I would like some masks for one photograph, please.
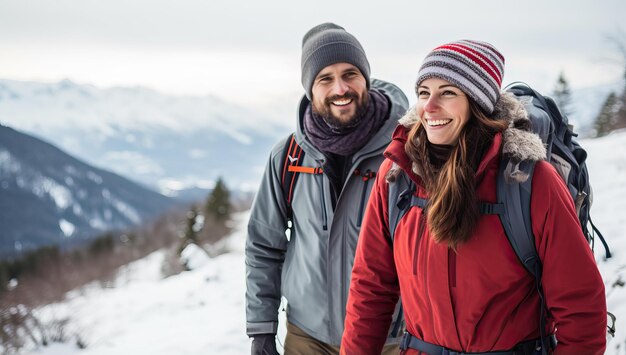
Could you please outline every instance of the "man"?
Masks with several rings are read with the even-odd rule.
[[[407,109],[407,99],[397,86],[378,80],[370,80],[370,67],[364,51],[357,39],[341,27],[331,23],[324,23],[313,28],[304,36],[302,47],[302,83],[306,93],[300,104],[295,140],[304,153],[304,157],[287,155],[289,136],[273,149],[251,212],[246,245],[247,287],[246,298],[247,334],[253,338],[252,355],[276,354],[275,336],[278,324],[278,309],[283,295],[287,301],[287,333],[284,346],[285,354],[338,354],[344,326],[345,310],[354,256],[362,217],[376,171],[383,160],[383,152],[399,119]],[[285,157],[291,160],[302,159],[298,165],[312,168],[313,173],[300,173],[290,198],[291,208],[287,204],[282,188]],[[398,353],[397,339],[391,338],[384,352]]]

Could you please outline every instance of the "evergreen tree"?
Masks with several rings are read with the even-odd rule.
[[[572,104],[571,92],[568,81],[565,77],[563,72],[561,72],[558,78],[553,92],[553,96],[556,103],[559,108],[564,115],[569,116],[573,113],[571,106]]]
[[[197,226],[198,218],[198,213],[197,208],[194,204],[187,213],[185,221],[185,227],[180,243],[178,247],[178,255],[184,250],[186,246],[192,243],[198,244],[198,230]]]
[[[608,96],[603,105],[600,112],[596,118],[594,126],[596,137],[600,137],[605,135],[614,129],[614,127],[617,115],[618,103],[618,99],[617,95],[612,91]]]
[[[208,198],[205,209],[206,215],[207,218],[211,218],[216,221],[222,223],[230,219],[231,212],[230,193],[223,181],[221,177],[219,177],[213,189]]]
[[[187,212],[186,226],[184,234],[184,239],[183,244],[188,244],[186,243],[192,242],[197,243],[197,235],[198,229],[196,225],[198,221],[198,214],[196,206],[192,206],[188,213]]]
[[[624,76],[624,87],[620,95],[613,92],[608,96],[595,122],[596,137],[603,136],[614,130],[626,128],[626,70]]]
[[[8,262],[0,261],[0,295],[2,295],[2,292],[7,290],[7,288],[9,280],[9,266]]]

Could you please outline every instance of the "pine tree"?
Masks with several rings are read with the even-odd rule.
[[[197,227],[198,219],[198,213],[197,208],[194,204],[186,214],[185,224],[185,228],[183,233],[181,237],[180,243],[178,247],[178,255],[191,243],[198,244],[198,225]]]
[[[197,243],[197,235],[198,229],[196,225],[197,224],[198,214],[196,206],[192,206],[188,213],[187,212],[186,226],[184,234],[184,244],[191,242]]]
[[[626,128],[626,70],[624,76],[624,87],[619,95],[612,92],[607,98],[596,120],[595,124],[596,136],[598,137],[603,136],[614,130]]]
[[[600,112],[596,118],[594,126],[596,137],[600,137],[605,135],[614,129],[618,106],[618,99],[617,95],[612,91],[608,96],[603,105]]]
[[[2,295],[2,292],[7,290],[7,288],[9,280],[9,264],[8,262],[0,261],[0,295]]]
[[[573,112],[571,107],[572,103],[571,92],[568,81],[565,77],[563,72],[561,72],[557,80],[553,94],[554,99],[557,105],[563,114],[569,117]]]
[[[218,222],[224,223],[226,221],[230,219],[231,213],[230,193],[223,181],[221,177],[219,177],[213,189],[208,198],[205,209],[206,215],[207,218],[211,218]]]

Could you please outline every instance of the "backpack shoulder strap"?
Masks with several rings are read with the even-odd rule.
[[[305,156],[305,152],[298,144],[295,137],[295,132],[286,141],[283,151],[281,170],[281,184],[283,195],[287,209],[287,213],[288,221],[292,221],[293,215],[292,205],[294,188],[300,173],[313,174],[315,175],[324,173],[322,167],[310,167],[302,166]]]
[[[416,186],[403,170],[400,170],[395,180],[388,183],[388,208],[389,228],[390,238],[389,242],[392,248],[394,239],[395,231],[398,224],[403,215],[413,206],[418,206],[422,208],[426,205],[426,200],[418,198],[414,196]],[[395,337],[406,327],[403,315],[402,300],[400,299],[397,306],[398,312],[390,332],[390,337]]]
[[[292,209],[291,205],[293,194],[293,190],[298,177],[297,172],[292,167],[300,167],[304,158],[305,153],[296,141],[294,132],[286,142],[283,152],[284,153],[282,161],[281,172],[281,184],[284,198],[287,208],[287,214],[288,220],[292,220]]]
[[[542,348],[542,354],[548,354],[547,349],[555,347],[552,337],[545,336],[546,323],[546,306],[542,283],[542,264],[536,249],[532,230],[530,205],[532,186],[532,179],[535,166],[535,161],[512,162],[509,158],[502,158],[497,180],[497,204],[503,204],[504,208],[499,215],[503,227],[508,240],[524,268],[534,277],[536,289],[540,298],[540,329]],[[510,175],[513,165],[528,174],[528,179],[524,182],[507,181],[505,177]]]
[[[403,170],[400,171],[394,182],[389,182],[388,187],[388,208],[390,240],[392,244],[393,242],[396,228],[400,220],[408,211],[411,207],[416,206],[423,208],[425,207],[427,200],[418,198],[414,195],[416,187],[415,183],[409,178]]]
[[[532,184],[532,175],[534,171],[535,162],[521,162],[519,168],[528,173],[529,177],[525,182],[521,183],[506,180],[505,176],[510,175],[510,169],[514,162],[507,158],[503,158],[500,163],[500,169],[497,178],[497,194],[498,204],[504,205],[504,210],[499,215],[503,227],[506,235],[511,245],[519,259],[527,271],[531,273],[535,278],[541,278],[541,264],[536,250],[530,217],[530,203]]]

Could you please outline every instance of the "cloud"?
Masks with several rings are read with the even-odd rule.
[[[206,150],[198,149],[193,149],[189,151],[188,155],[193,159],[201,159],[206,157],[208,152]]]
[[[127,175],[130,173],[137,175],[162,175],[164,171],[158,163],[151,159],[137,152],[129,151],[109,151],[103,157],[103,163],[100,165],[123,175]]]

